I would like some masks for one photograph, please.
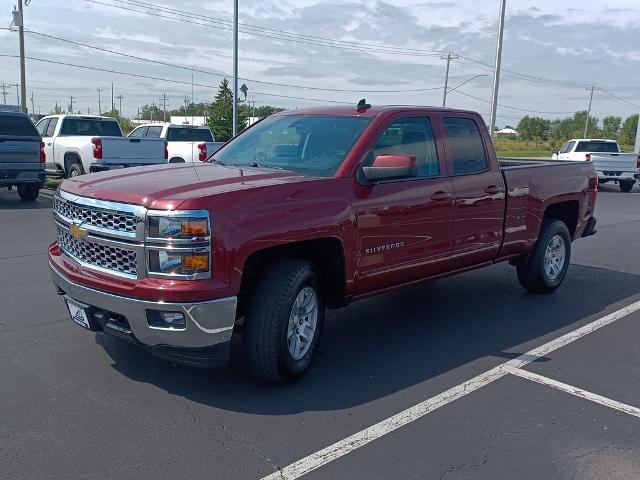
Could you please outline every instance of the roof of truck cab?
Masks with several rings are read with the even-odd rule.
[[[400,105],[392,105],[372,106],[368,109],[360,111],[356,110],[356,104],[347,106],[314,107],[301,109],[283,111],[275,114],[280,116],[289,115],[318,115],[355,116],[374,117],[383,113],[393,112],[416,111],[423,111],[426,113],[432,113],[451,112],[477,115],[477,112],[472,111],[430,106]]]

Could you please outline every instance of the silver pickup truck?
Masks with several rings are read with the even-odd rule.
[[[23,113],[5,112],[0,112],[0,187],[7,187],[11,189],[15,186],[21,199],[27,201],[36,200],[45,178],[45,171],[44,164],[45,160],[44,145],[41,138],[29,117]]]

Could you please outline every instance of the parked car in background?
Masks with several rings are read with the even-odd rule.
[[[569,270],[572,241],[595,233],[594,213],[598,182],[591,163],[518,160],[499,163],[482,117],[474,112],[424,107],[372,107],[360,104],[358,109],[343,107],[308,109],[275,114],[239,134],[216,153],[211,162],[96,174],[92,179],[74,178],[61,183],[53,204],[58,240],[49,246],[51,277],[77,325],[137,344],[173,362],[202,367],[226,363],[233,333],[241,334],[246,365],[255,376],[274,382],[288,382],[306,372],[317,348],[326,307],[338,308],[356,300],[408,285],[506,261],[515,266],[521,286],[535,293],[550,293],[560,286]]]
[[[169,163],[180,163],[189,162],[206,161],[209,155],[216,152],[225,142],[215,142],[213,134],[208,126],[202,126],[180,125],[161,122],[145,124],[140,126],[131,131],[128,136],[131,138],[162,138],[167,142],[168,160]]]
[[[624,192],[630,192],[639,177],[640,169],[640,156],[636,153],[626,153],[621,151],[616,140],[596,139],[572,139],[563,146],[558,152],[554,152],[552,159],[575,161],[591,161],[597,173],[600,183],[605,183],[612,181],[619,184],[620,189]]]
[[[166,162],[166,151],[164,141],[157,139],[125,138],[116,119],[109,117],[69,115],[50,115],[40,120],[36,126],[44,141],[47,160],[46,171],[48,175],[72,177],[86,173],[124,167],[161,164]]]
[[[25,113],[0,112],[0,187],[6,187],[11,188],[15,186],[21,199],[26,201],[35,200],[38,196],[45,178],[45,159],[44,144],[39,134],[31,120]]]

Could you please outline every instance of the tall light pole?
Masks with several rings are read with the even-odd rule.
[[[19,39],[20,61],[21,87],[20,98],[20,104],[22,112],[27,113],[26,77],[24,37],[24,25],[23,4],[23,0],[18,0],[18,8],[20,20],[19,26]]]
[[[116,97],[119,101],[119,110],[118,114],[121,118],[123,116],[122,113],[122,102],[123,96],[121,94]]]
[[[592,85],[591,89],[590,90],[590,97],[588,109],[585,123],[583,139],[587,137],[588,130],[589,120],[592,104],[594,90],[596,85]]]
[[[234,137],[237,133],[238,121],[237,115],[238,105],[237,97],[238,93],[238,0],[234,0],[234,17],[233,40],[233,84],[232,88],[233,102],[233,114],[232,131]]]
[[[102,92],[103,88],[97,88],[98,96],[98,115],[102,115],[101,102],[101,90]]]
[[[448,90],[448,83],[449,77],[450,63],[452,59],[457,59],[460,57],[457,55],[452,55],[451,52],[448,52],[447,56],[441,56],[440,58],[446,61],[446,67],[445,78],[442,107],[446,107],[446,102]]]
[[[500,6],[499,27],[496,52],[496,59],[494,73],[494,78],[492,94],[492,98],[490,118],[490,134],[493,138],[495,135],[495,130],[498,96],[500,73],[504,27],[506,4],[506,0],[501,0]]]

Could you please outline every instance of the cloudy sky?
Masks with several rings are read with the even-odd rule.
[[[249,89],[249,99],[260,105],[270,104],[290,108],[334,102],[356,103],[362,97],[373,103],[440,105],[446,65],[441,53],[450,51],[460,57],[451,62],[450,88],[468,82],[448,96],[447,106],[474,109],[488,117],[499,8],[499,0],[387,1],[240,0],[240,76]],[[112,81],[116,96],[121,95],[124,115],[135,115],[138,106],[155,102],[165,93],[172,109],[191,96],[191,80],[193,75],[195,101],[210,101],[222,76],[232,71],[230,21],[232,17],[232,1],[206,1],[186,0],[178,3],[161,0],[78,0],[64,3],[53,0],[34,0],[25,8],[26,46],[28,95],[33,93],[35,109],[47,114],[57,103],[66,108],[73,94],[75,110],[97,112],[98,88],[102,90],[103,111],[109,107]],[[640,111],[640,0],[508,0],[498,118],[498,125],[516,124],[524,114],[539,115],[550,118],[561,117],[588,106],[590,84],[599,87],[594,96],[593,113],[600,118],[611,113],[624,116]],[[14,0],[0,1],[0,82],[13,85],[19,82],[17,33],[8,31]],[[129,56],[86,48],[70,42],[79,42]],[[15,102],[16,86],[9,86],[7,102]],[[170,64],[151,63],[132,56]]]

